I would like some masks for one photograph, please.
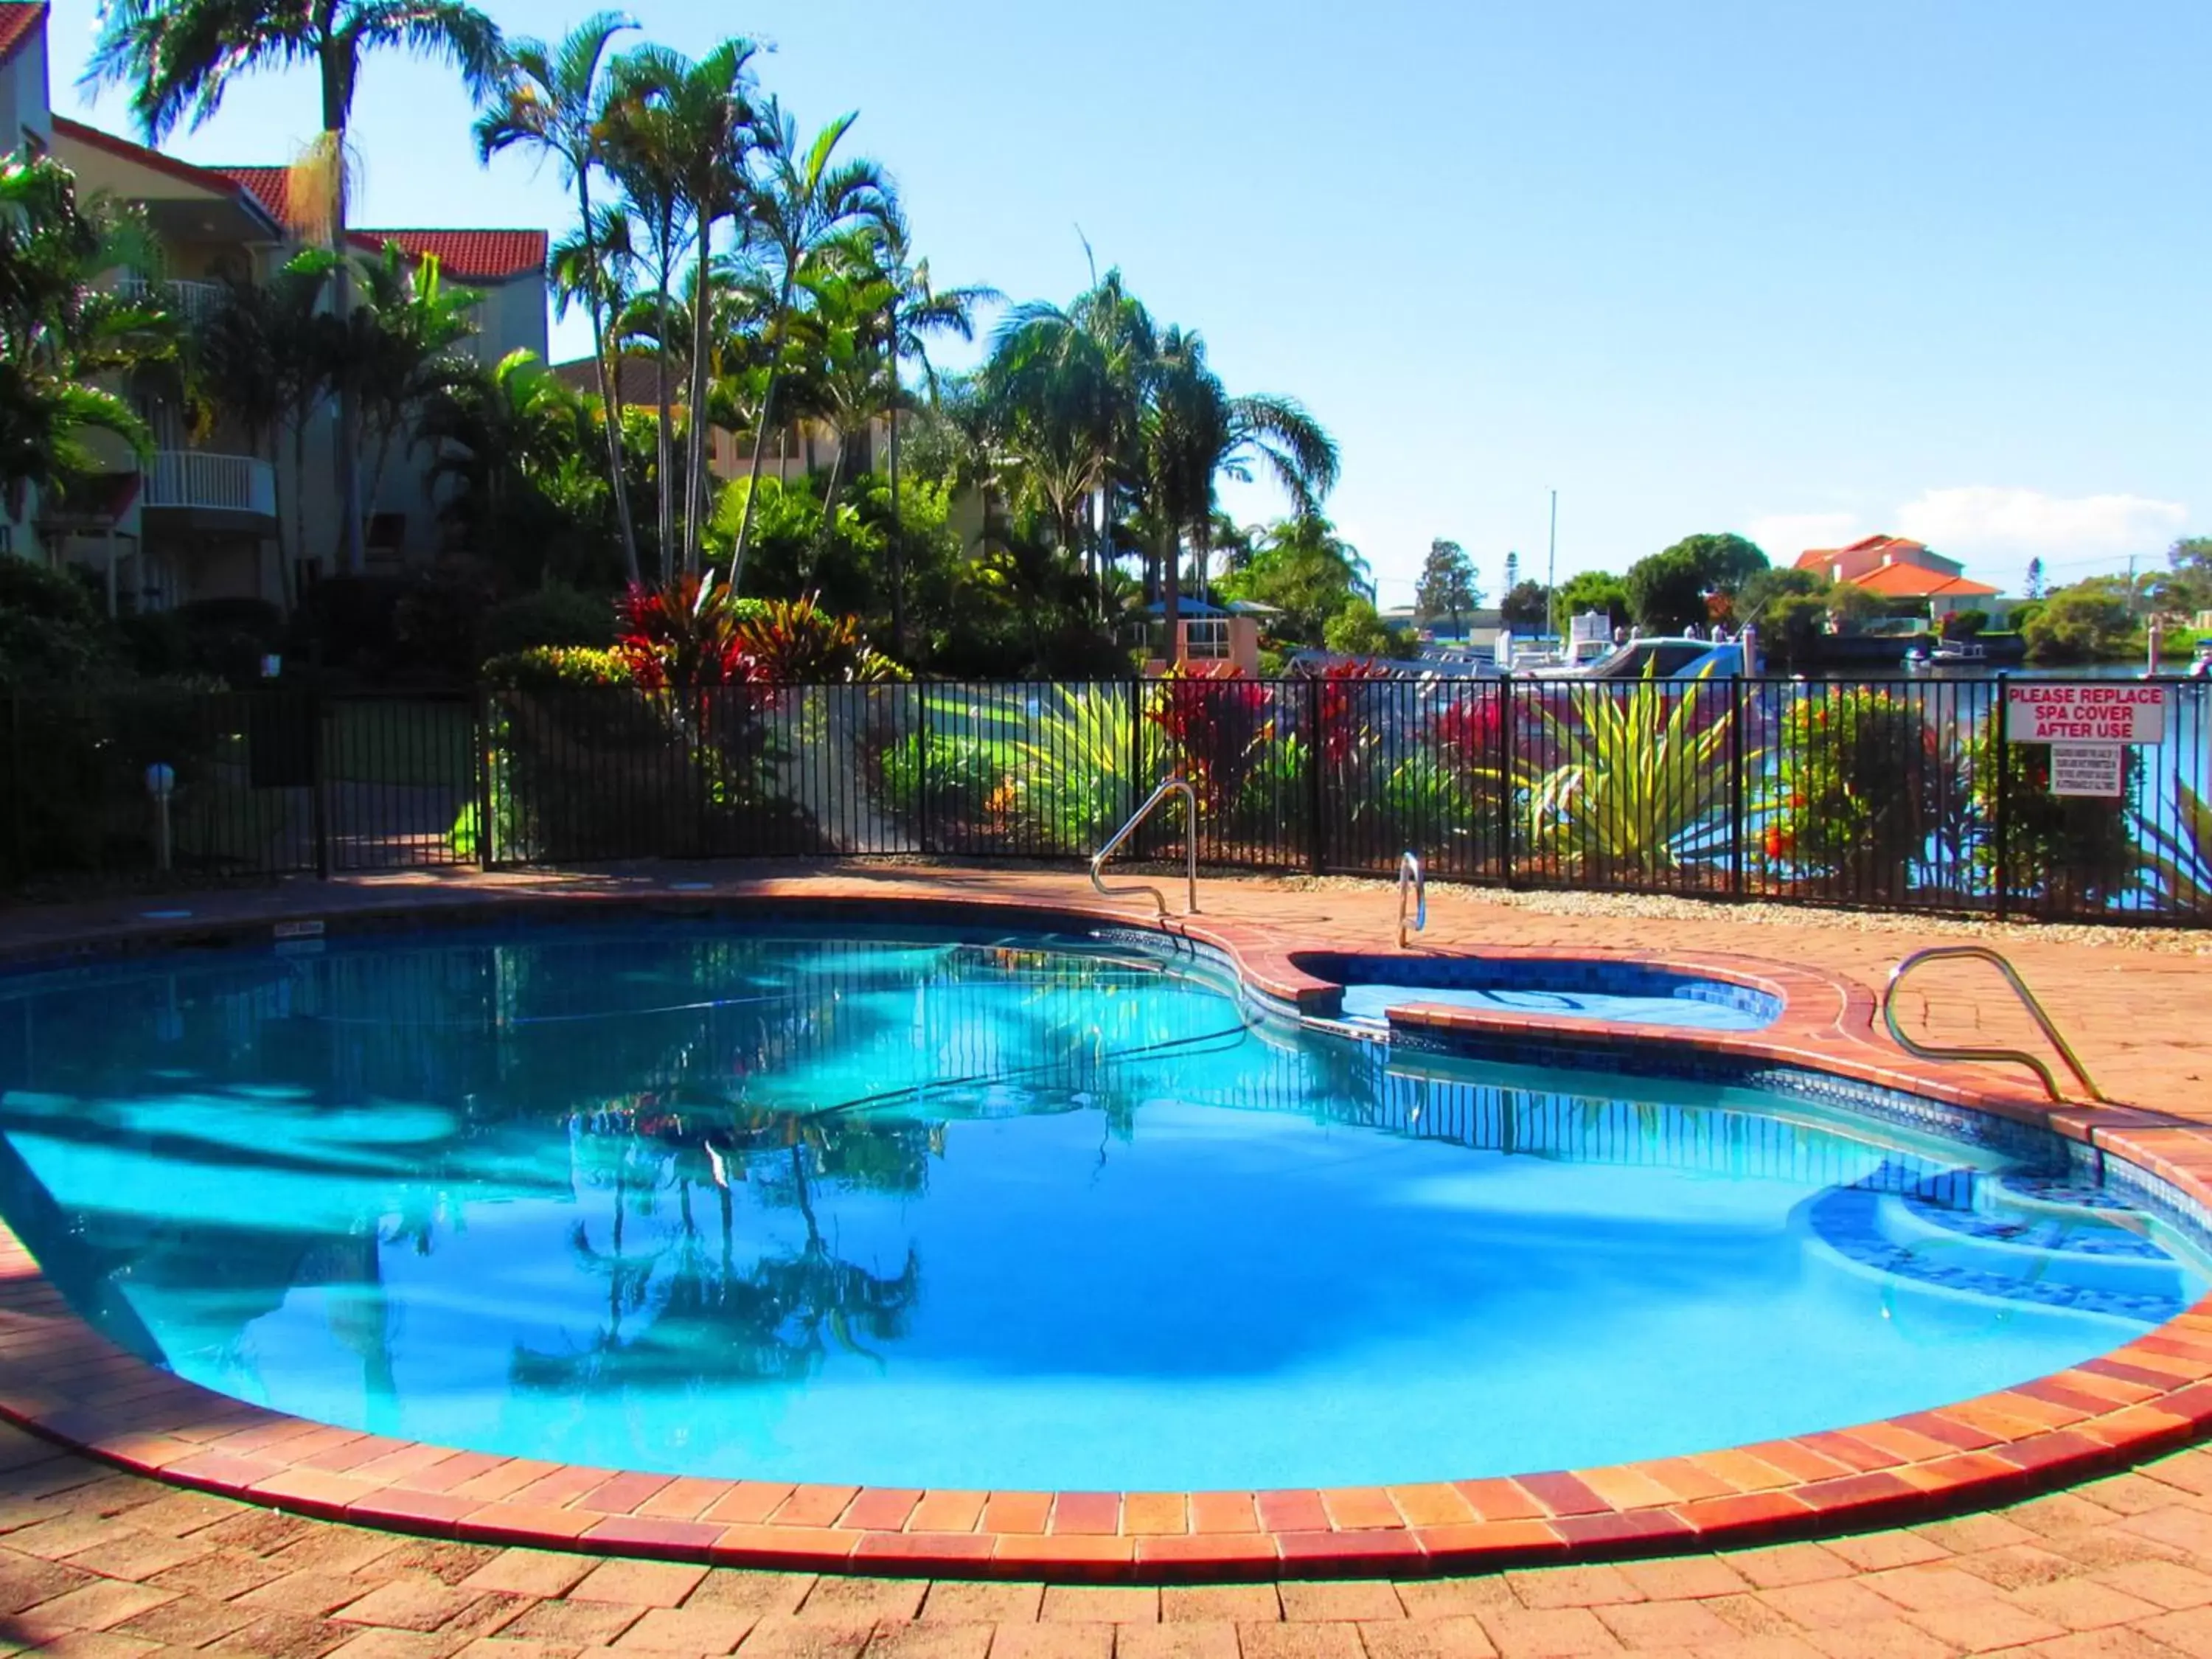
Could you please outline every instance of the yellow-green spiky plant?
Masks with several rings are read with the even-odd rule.
[[[1735,716],[1724,688],[1711,683],[1710,672],[1692,683],[1663,682],[1650,677],[1626,685],[1601,682],[1577,686],[1564,711],[1547,697],[1539,703],[1553,762],[1545,770],[1526,774],[1528,823],[1533,849],[1559,871],[1588,878],[1679,869],[1729,794],[1729,729]]]

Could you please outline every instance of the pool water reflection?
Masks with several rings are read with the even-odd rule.
[[[2052,1159],[1996,1156],[1743,1091],[1454,1064],[1395,1066],[1380,1048],[1251,1022],[1228,987],[1191,968],[1098,941],[659,923],[372,940],[304,957],[222,952],[0,981],[0,1208],[78,1307],[116,1338],[211,1389],[330,1422],[493,1452],[689,1474],[923,1486],[1118,1488],[1335,1485],[1459,1477],[1668,1455],[1889,1415],[2005,1386],[2118,1345],[2203,1291],[2197,1266],[2106,1194],[2072,1194]]]

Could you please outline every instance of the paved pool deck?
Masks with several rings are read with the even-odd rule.
[[[1366,1571],[1371,1579],[1158,1586],[939,1580],[841,1574],[746,1570],[698,1540],[700,1484],[650,1479],[550,1549],[414,1535],[270,1510],[317,1507],[278,1490],[180,1491],[9,1430],[0,1443],[0,1641],[101,1653],[191,1649],[290,1654],[574,1653],[589,1649],[766,1655],[1170,1655],[1253,1659],[1672,1650],[1847,1656],[2027,1650],[2073,1654],[2212,1654],[2212,1453],[2194,1448],[2131,1455],[2127,1437],[2097,1438],[2097,1423],[2131,1413],[2161,1448],[2191,1440],[2203,1425],[2192,1409],[2150,1423],[2137,1402],[2203,1387],[2202,1335],[2188,1331],[2137,1376],[2107,1375],[2095,1400],[2062,1387],[2038,1422],[1984,1423],[1984,1447],[1913,1447],[1905,1471],[2058,1437],[2097,1476],[2032,1498],[2018,1492],[2072,1463],[1973,1464],[1984,1506],[1882,1530],[1880,1503],[1844,1504],[1826,1518],[1850,1535],[1719,1552],[1705,1546],[1742,1530],[1672,1527],[1624,1540],[1650,1557],[1553,1568],[1501,1548],[1495,1572],[1391,1581],[1392,1555],[1424,1530],[1537,1524],[1571,1542],[1562,1522],[1601,1513],[1557,1482],[1478,1483],[1399,1494],[1318,1494],[1328,1530],[1364,1536],[1290,1570]],[[715,891],[1080,904],[1089,888],[1066,872],[875,866],[819,872],[723,865],[693,870],[398,877],[0,913],[0,949],[32,951],[91,935],[502,898],[641,896],[706,881]],[[2124,933],[2056,938],[2018,928],[1997,940],[2043,994],[2118,1106],[2067,1119],[2078,1133],[2119,1133],[2194,1185],[2212,1112],[2212,954],[2139,947]],[[1798,983],[1801,1022],[1773,1040],[1809,1045],[1838,1069],[1913,1071],[1869,1025],[1871,989],[1918,935],[1852,919],[1702,911],[1694,919],[1561,915],[1437,889],[1425,947],[1536,951],[1611,949]],[[1394,905],[1378,886],[1208,880],[1200,923],[1266,980],[1285,939],[1388,949]],[[1976,966],[1930,968],[1907,1021],[1936,1040],[2030,1044],[2032,1033]],[[1705,1496],[1616,1491],[1604,1508],[1682,1516],[1698,1504],[1736,1499],[1744,1516],[1805,1504],[1803,1491],[1865,1473],[1718,1463],[1707,1474],[1735,1484]],[[11,1267],[0,1339],[15,1355],[0,1395],[41,1369],[82,1400],[112,1387],[107,1357],[41,1365],[50,1308],[17,1294],[43,1285]],[[1124,1498],[1109,1531],[1078,1528],[1112,1562],[1139,1559],[1135,1539],[1202,1536],[1194,1499],[1172,1516]],[[1942,1085],[2014,1113],[2040,1109],[2011,1079],[1954,1066]],[[911,1494],[896,1517],[848,1530],[911,1532],[921,1498]],[[603,1559],[611,1547],[695,1559]],[[147,909],[190,908],[183,922],[149,922]],[[1059,1516],[1048,1509],[1029,1536],[1045,1545]],[[1430,1575],[1460,1555],[1405,1560]],[[1536,1510],[1490,1518],[1486,1503]]]

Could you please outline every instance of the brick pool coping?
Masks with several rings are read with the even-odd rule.
[[[1154,1582],[1441,1573],[1736,1547],[1888,1525],[2005,1502],[2125,1466],[2212,1431],[2212,1299],[2098,1358],[2019,1387],[1891,1419],[1708,1453],[1577,1470],[1383,1487],[1182,1493],[923,1491],[672,1477],[473,1453],[339,1429],[257,1407],[184,1382],[116,1346],[77,1317],[14,1233],[0,1224],[0,1416],[112,1464],[178,1485],[307,1515],[479,1543],[531,1545],[732,1565],[884,1574]],[[1638,961],[1765,989],[1785,1000],[1781,1017],[1755,1033],[1610,1025],[1602,1040],[1778,1062],[1894,1088],[2049,1128],[2148,1170],[2189,1199],[2212,1203],[2212,1129],[2136,1106],[2057,1106],[1990,1074],[1930,1068],[1875,1035],[1873,994],[1844,975],[1736,953],[1594,947],[1571,955]],[[18,963],[249,939],[280,921],[328,917],[333,928],[594,910],[696,912],[748,898],[853,903],[808,880],[723,882],[714,891],[562,895],[478,890],[434,904],[410,892],[393,901],[333,906],[323,889],[246,920],[109,921],[0,951]],[[1279,1001],[1306,1005],[1330,990],[1291,960],[1335,940],[1202,916],[1164,927],[1226,955],[1249,986]],[[1030,922],[1046,914],[1127,927],[1131,911],[1082,902],[930,889],[907,882],[896,902]],[[1417,1004],[1400,1014],[1406,1024],[1534,1039],[1593,1032],[1587,1021]],[[1485,946],[1486,957],[1559,958],[1565,950]]]

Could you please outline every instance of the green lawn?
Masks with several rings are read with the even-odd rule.
[[[419,787],[468,787],[475,780],[475,721],[473,706],[465,700],[375,699],[335,701],[329,708],[325,730],[325,777],[335,781]]]

